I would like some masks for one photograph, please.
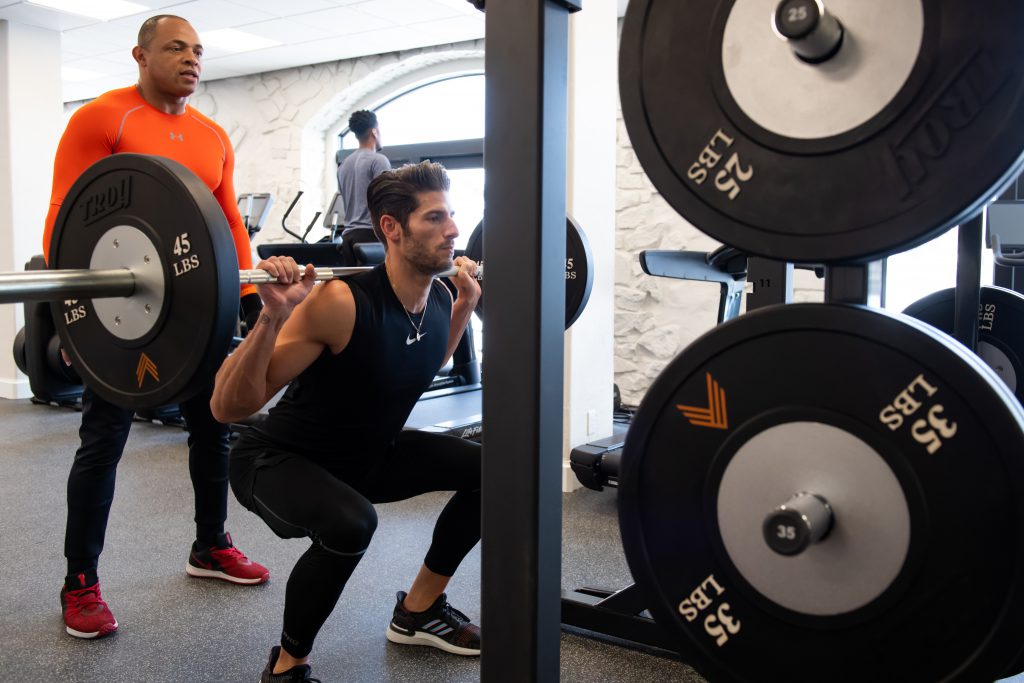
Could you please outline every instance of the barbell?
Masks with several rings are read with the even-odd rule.
[[[126,268],[100,270],[74,269],[0,273],[0,303],[14,303],[32,300],[50,301],[73,297],[86,298],[126,298],[141,294],[148,285],[136,277],[136,271]],[[373,266],[355,266],[351,267],[316,267],[312,280],[325,281],[342,278],[364,271],[372,270]],[[267,284],[276,282],[277,278],[262,269],[240,269],[239,274],[239,284]],[[456,276],[460,269],[452,267],[434,276],[439,278]],[[484,269],[478,268],[475,278],[482,281]]]
[[[263,270],[238,270],[234,243],[221,207],[202,181],[183,165],[163,157],[122,153],[98,160],[75,181],[65,198],[54,227],[48,260],[51,270],[0,274],[0,304],[39,299],[51,301],[55,325],[64,347],[82,380],[107,401],[137,410],[181,402],[208,386],[228,351],[237,321],[240,285],[271,283],[277,280]],[[317,282],[346,277],[372,267],[316,267],[314,277]],[[453,277],[459,270],[453,266],[436,277]]]

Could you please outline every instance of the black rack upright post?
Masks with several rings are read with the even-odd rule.
[[[956,277],[953,336],[974,352],[977,346],[978,324],[978,311],[980,302],[981,252],[982,237],[984,232],[985,210],[962,224],[958,230],[958,255]]]
[[[567,133],[568,11],[579,8],[579,0],[486,0],[485,249],[488,317],[484,331],[485,352],[482,583],[482,682],[553,682],[559,679],[564,298]]]

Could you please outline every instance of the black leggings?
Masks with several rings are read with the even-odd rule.
[[[424,563],[429,570],[444,576],[452,576],[465,556],[480,540],[480,488],[481,468],[479,444],[454,437],[415,431],[402,431],[391,448],[373,458],[368,469],[366,459],[353,460],[353,472],[344,481],[306,457],[273,449],[255,439],[241,438],[232,455],[231,484],[241,503],[259,515],[275,533],[284,538],[310,537],[314,543],[299,559],[288,578],[281,645],[295,657],[307,656],[322,625],[333,610],[346,583],[367,548],[378,523],[373,503],[394,502],[432,491],[455,491],[438,518]]]
[[[81,442],[69,474],[67,487],[68,509],[64,552],[68,562],[68,576],[81,574],[94,575],[103,546],[108,519],[115,488],[116,471],[132,424],[134,411],[113,405],[85,387],[82,399]],[[209,405],[212,386],[179,405],[189,431],[189,468],[195,496],[195,518],[198,540],[212,545],[223,530],[227,512],[229,428],[213,420]]]

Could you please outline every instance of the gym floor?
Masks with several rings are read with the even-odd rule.
[[[255,682],[279,633],[286,577],[306,542],[279,540],[257,517],[229,499],[228,529],[243,552],[271,569],[271,581],[264,586],[244,587],[187,577],[184,571],[192,530],[192,494],[187,471],[185,432],[174,427],[136,422],[122,460],[100,572],[103,593],[120,624],[119,633],[95,642],[78,640],[64,633],[57,596],[64,573],[63,545],[66,477],[77,443],[78,413],[70,409],[35,405],[27,400],[1,400],[0,431],[6,443],[0,452],[0,498],[4,509],[0,542],[0,628],[5,644],[0,650],[0,678],[5,681],[62,682]],[[479,659],[453,656],[432,649],[395,646],[383,638],[397,590],[406,589],[422,560],[435,519],[448,494],[433,494],[401,503],[378,506],[380,524],[372,544],[319,638],[312,654],[313,675],[327,682],[345,681],[363,683],[418,680],[464,682],[479,681]],[[623,586],[631,581],[619,544],[614,493],[582,490],[563,496],[563,587]],[[560,681],[578,683],[702,683],[702,679],[681,662],[562,632]],[[449,588],[452,603],[477,621],[480,613],[479,547],[470,554]]]

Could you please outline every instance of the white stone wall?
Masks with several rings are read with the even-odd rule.
[[[618,124],[616,256],[615,377],[625,404],[637,405],[649,386],[670,360],[695,339],[716,325],[720,285],[647,276],[640,267],[639,254],[645,250],[668,250],[711,251],[721,244],[702,233],[676,213],[653,187],[632,149],[619,107]],[[794,301],[821,301],[822,285],[811,272],[797,271],[794,277]]]

